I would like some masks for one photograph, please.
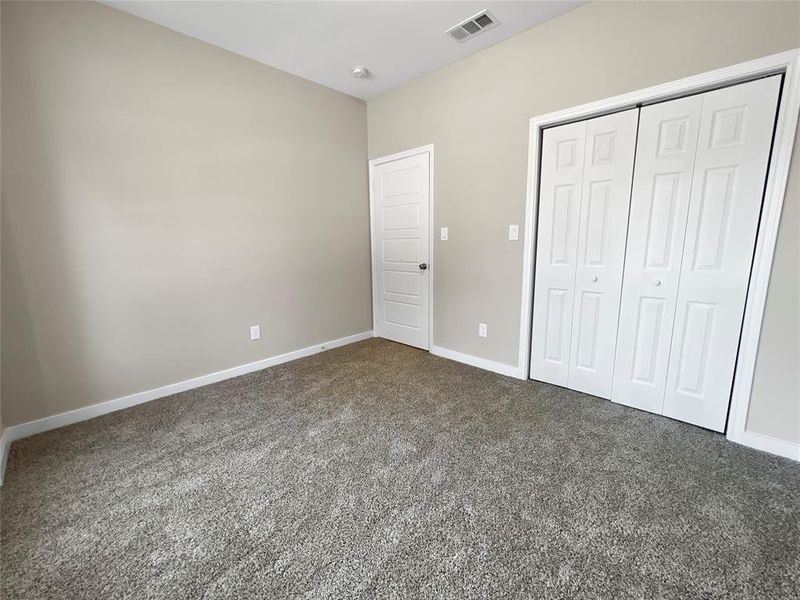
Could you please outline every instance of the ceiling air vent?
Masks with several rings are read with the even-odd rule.
[[[457,41],[462,42],[486,30],[499,25],[499,21],[488,11],[483,11],[446,31],[446,33]]]

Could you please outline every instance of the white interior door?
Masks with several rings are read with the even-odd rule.
[[[586,121],[546,129],[543,134],[534,294],[531,353],[531,378],[562,386],[568,385],[570,347],[578,235],[582,188]]]
[[[585,158],[583,176],[575,277],[568,384],[570,388],[605,398],[611,398],[612,381],[627,231],[638,117],[638,108],[590,120],[586,124]]]
[[[702,104],[702,95],[688,97],[641,108],[626,255],[612,396],[612,401],[661,414],[663,404],[686,225]]]
[[[704,94],[692,187],[663,413],[668,416],[718,431],[723,431],[725,427],[750,272],[775,122],[781,77],[774,76]]]
[[[429,308],[430,286],[429,254],[430,184],[430,152],[425,152],[373,166],[373,194],[372,198],[374,302],[375,335],[424,349],[429,349]]]

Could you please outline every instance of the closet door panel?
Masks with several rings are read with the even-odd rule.
[[[612,395],[612,401],[652,412],[661,413],[663,404],[678,287],[703,96],[697,95],[645,107],[641,110],[624,274]]]
[[[638,108],[590,120],[586,124],[586,142],[577,249],[570,363],[568,382],[570,388],[606,398],[611,396],[613,370],[625,249],[638,118]]]
[[[546,130],[543,135],[540,194],[537,237],[531,358],[531,378],[567,387],[572,321],[577,245],[583,176],[586,122],[579,122]]]
[[[780,78],[775,76],[703,94],[703,106],[684,248],[684,252],[663,414],[716,431],[724,431],[750,272],[776,115]]]

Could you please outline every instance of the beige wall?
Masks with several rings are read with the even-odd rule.
[[[796,137],[792,163],[782,215],[762,328],[762,333],[746,429],[800,443],[800,128]]]
[[[523,224],[526,176],[528,118],[800,46],[800,3],[594,2],[368,102],[369,155],[374,158],[425,144],[436,144],[434,227],[449,226],[449,241],[435,244],[436,278],[434,284],[434,344],[506,364],[517,364],[521,285],[522,243],[506,241],[508,224]],[[800,442],[800,399],[798,395],[800,328],[797,301],[798,253],[799,156],[796,152],[792,165],[793,180],[779,237],[749,426],[759,432]],[[489,336],[483,340],[476,335],[478,322],[488,322]]]
[[[13,425],[371,329],[365,103],[95,3],[2,3],[2,376],[3,422]],[[262,341],[249,342],[249,325],[261,324]]]

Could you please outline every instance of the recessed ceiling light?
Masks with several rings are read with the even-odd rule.
[[[352,74],[354,78],[361,79],[365,79],[370,77],[371,73],[366,67],[362,66],[356,66],[352,68]]]

